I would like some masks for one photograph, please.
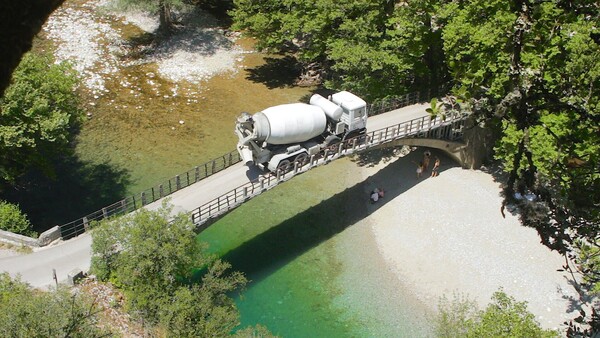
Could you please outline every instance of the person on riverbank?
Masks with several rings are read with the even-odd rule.
[[[416,162],[412,161],[413,163],[417,164],[416,174],[417,179],[419,179],[421,176],[424,170],[424,166],[423,161],[419,162],[418,165]]]
[[[432,170],[431,175],[431,177],[435,177],[439,175],[439,171],[440,161],[439,156],[438,158],[436,155],[435,160]]]
[[[370,196],[370,200],[371,204],[372,204],[376,203],[379,199],[379,192],[377,188],[371,192]]]
[[[384,197],[385,193],[383,189],[381,188],[375,188],[370,194],[370,199],[372,205],[380,199]]]
[[[428,150],[424,152],[424,155],[422,163],[423,163],[423,171],[427,170],[430,162],[431,152]]]

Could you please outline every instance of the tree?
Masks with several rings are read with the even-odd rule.
[[[229,336],[233,330],[239,323],[239,314],[232,299],[226,295],[244,286],[245,280],[240,274],[226,274],[231,265],[217,260],[202,277],[201,283],[188,286],[182,286],[177,289],[170,304],[161,321],[162,326],[167,327],[174,336],[183,337],[202,337],[213,336],[222,337]]]
[[[129,307],[133,313],[140,313],[146,320],[164,327],[176,336],[227,336],[239,323],[239,314],[233,301],[228,295],[241,289],[247,281],[240,272],[229,272],[229,265],[203,253],[207,246],[196,240],[194,226],[187,215],[179,214],[169,221],[172,208],[164,204],[162,208],[157,211],[140,210],[133,214],[105,222],[97,226],[92,233],[92,271],[102,280],[111,280],[125,291]],[[194,282],[197,277],[200,281]]]
[[[7,337],[108,337],[110,333],[96,327],[97,317],[97,311],[93,302],[82,295],[76,294],[71,294],[69,290],[61,288],[55,291],[43,292],[30,289],[28,285],[17,279],[13,279],[6,273],[0,273],[0,336]]]
[[[495,155],[503,164],[509,176],[504,188],[505,202],[519,205],[522,224],[537,228],[542,241],[548,247],[576,260],[587,281],[599,280],[600,270],[593,262],[585,260],[596,255],[577,255],[577,243],[584,243],[591,248],[587,253],[599,250],[598,236],[600,229],[600,134],[597,129],[600,122],[600,67],[596,61],[600,55],[600,48],[597,37],[598,17],[598,5],[588,1],[565,2],[561,1],[483,1],[455,2],[446,5],[442,16],[445,23],[443,30],[444,48],[450,71],[455,81],[454,94],[468,99],[477,119],[489,126],[499,126],[500,139],[495,148]],[[526,195],[535,196],[533,202],[514,197]]]
[[[28,0],[30,1],[8,2],[0,2],[0,43],[3,47],[0,53],[0,98],[3,94],[10,83],[12,73],[18,65],[23,55],[31,49],[34,36],[40,31],[50,14],[64,2],[64,0]]]
[[[467,334],[473,327],[478,311],[476,303],[472,300],[463,295],[454,294],[453,299],[451,300],[444,296],[440,299],[438,307],[439,311],[434,323],[434,332],[437,337],[451,338],[458,337],[465,337]]]
[[[0,200],[0,229],[27,236],[31,236],[35,235],[34,231],[32,230],[32,226],[26,215],[22,213],[18,205],[12,204],[5,201]]]
[[[79,99],[75,89],[77,85],[77,77],[72,68],[66,63],[56,65],[47,57],[29,53],[25,56],[13,75],[13,81],[6,91],[4,97],[0,99],[0,180],[12,182],[20,175],[32,167],[37,167],[52,175],[50,159],[67,151],[69,143],[73,138],[73,131],[78,125],[81,120],[82,116],[79,106]]]
[[[326,87],[352,90],[369,99],[402,94],[411,89],[436,87],[444,80],[446,74],[442,48],[441,32],[436,25],[435,12],[443,2],[435,1],[406,1],[401,3],[385,0],[336,1],[332,0],[310,1],[306,0],[268,1],[234,0],[235,8],[231,12],[235,29],[243,30],[257,39],[258,48],[283,52],[292,51],[303,65],[321,63]]]
[[[175,22],[173,15],[173,10],[180,10],[186,7],[186,2],[182,0],[118,0],[117,3],[121,8],[130,9],[139,9],[153,13],[158,13],[159,17],[159,23],[158,32],[169,35],[173,30]]]
[[[478,310],[476,304],[471,300],[465,297],[455,297],[451,303],[445,297],[440,301],[439,312],[435,326],[435,332],[438,337],[540,337],[559,337],[558,332],[542,329],[535,320],[535,316],[527,311],[527,302],[518,302],[512,297],[499,290],[493,294],[491,302],[484,311]]]

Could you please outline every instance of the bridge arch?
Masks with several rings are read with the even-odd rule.
[[[494,140],[494,135],[489,129],[485,129],[475,124],[471,118],[468,118],[463,127],[461,141],[455,141],[444,139],[440,139],[425,137],[410,137],[397,139],[374,147],[371,149],[377,149],[401,146],[421,147],[425,147],[437,149],[444,151],[448,156],[454,160],[464,168],[469,169],[478,169],[490,155]]]

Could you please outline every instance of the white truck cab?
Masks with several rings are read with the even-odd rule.
[[[367,119],[366,102],[358,96],[346,91],[341,91],[330,96],[330,101],[343,108],[343,113],[340,122],[345,124],[346,128],[345,132],[350,132],[367,128],[366,127]]]

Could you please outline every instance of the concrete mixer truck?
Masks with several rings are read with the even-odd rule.
[[[311,97],[309,104],[301,103],[286,104],[270,107],[253,115],[244,112],[238,117],[235,128],[235,132],[239,138],[237,149],[244,163],[248,165],[253,163],[263,170],[274,172],[278,170],[289,171],[296,162],[301,165],[307,163],[312,155],[317,154],[326,147],[336,144],[342,141],[366,133],[367,114],[365,101],[350,92],[343,91],[333,94],[327,99],[320,95],[316,94]]]

